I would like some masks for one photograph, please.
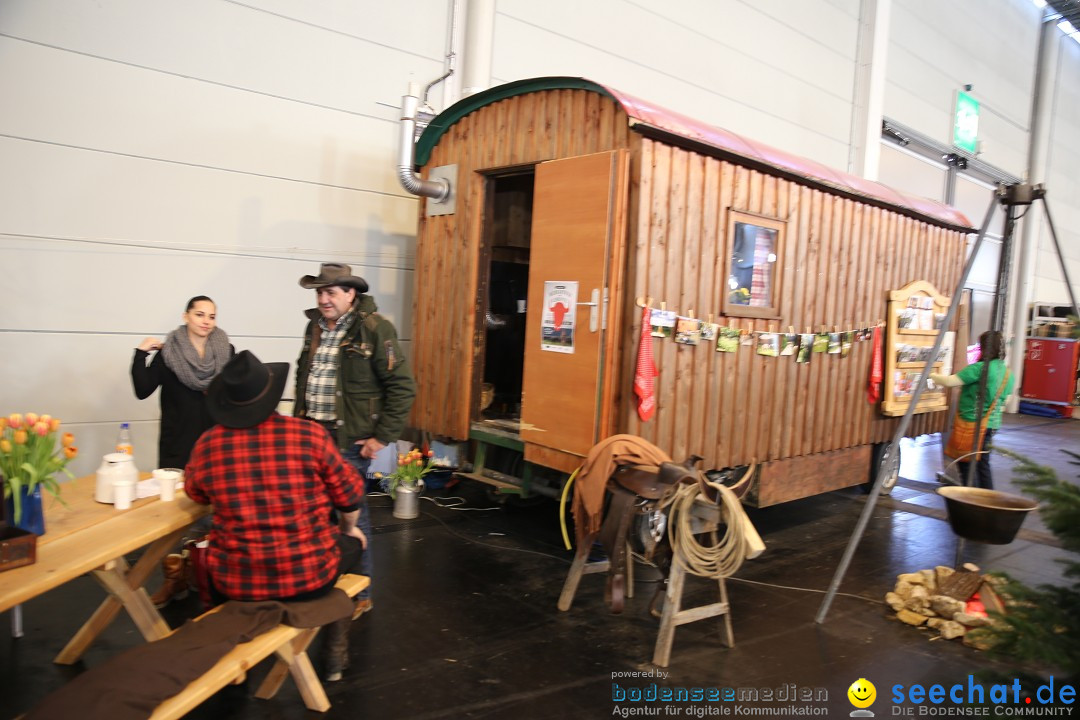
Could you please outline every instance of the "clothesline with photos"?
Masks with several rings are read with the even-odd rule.
[[[874,330],[885,326],[884,321],[844,330],[835,325],[831,331],[824,325],[815,332],[810,326],[802,333],[796,332],[793,326],[788,326],[788,333],[771,330],[749,330],[713,322],[711,313],[705,321],[695,317],[692,309],[685,315],[666,309],[665,302],[658,308],[652,307],[653,298],[638,298],[636,304],[647,311],[651,338],[672,339],[678,344],[689,345],[713,344],[716,352],[736,352],[740,346],[753,346],[759,355],[775,357],[794,356],[797,363],[808,363],[813,354],[836,354],[847,358],[854,343],[873,339]]]

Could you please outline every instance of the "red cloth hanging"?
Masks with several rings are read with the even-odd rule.
[[[881,327],[877,325],[873,330],[872,361],[867,395],[869,404],[875,404],[881,399],[881,386],[883,378],[883,363],[882,350]]]
[[[656,404],[654,379],[659,373],[655,365],[653,354],[651,330],[650,326],[651,312],[647,306],[643,311],[641,323],[641,331],[634,382],[634,391],[638,398],[638,405],[637,410],[640,418],[644,423],[651,419],[655,411]]]

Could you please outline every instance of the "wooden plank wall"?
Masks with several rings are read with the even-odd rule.
[[[415,280],[413,365],[419,388],[410,423],[441,437],[467,439],[473,391],[473,369],[482,358],[483,326],[477,312],[486,305],[486,268],[481,267],[486,175],[499,169],[531,165],[548,160],[627,147],[631,141],[627,117],[614,100],[585,90],[552,90],[510,98],[479,109],[460,120],[441,139],[424,169],[455,163],[459,166],[457,210],[453,215],[426,217],[420,202]]]
[[[727,162],[643,138],[635,144],[636,218],[631,217],[628,298],[650,296],[675,311],[751,331],[847,330],[869,325],[885,318],[886,292],[922,278],[951,294],[962,269],[965,235]],[[866,399],[872,342],[855,343],[849,356],[815,354],[809,364],[796,364],[793,357],[757,356],[755,347],[741,346],[736,353],[719,353],[707,345],[685,346],[658,339],[653,346],[660,375],[657,379],[658,410],[652,421],[641,424],[630,401],[623,409],[625,431],[647,438],[679,460],[691,453],[705,456],[705,467],[724,467],[824,452],[890,439],[900,419],[881,417]],[[779,321],[728,318],[720,315],[727,253],[727,217],[730,207],[786,220]],[[632,307],[627,310],[628,337],[624,345],[623,386],[631,384],[642,311]],[[908,434],[913,436],[942,430],[946,413],[916,415]]]

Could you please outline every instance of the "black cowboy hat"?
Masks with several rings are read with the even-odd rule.
[[[305,275],[299,281],[299,285],[306,289],[315,289],[330,286],[341,286],[355,288],[358,293],[366,293],[369,287],[367,282],[361,277],[352,275],[351,267],[345,264],[335,263],[323,263],[320,267],[319,276]]]
[[[230,428],[245,428],[255,426],[267,418],[280,401],[289,371],[289,362],[263,363],[250,351],[244,350],[233,357],[212,381],[207,390],[208,412],[217,423]]]

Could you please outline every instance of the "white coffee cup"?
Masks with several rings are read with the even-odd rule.
[[[127,479],[119,479],[113,481],[113,489],[114,505],[117,510],[125,510],[130,508],[135,494],[135,482]]]
[[[158,483],[160,499],[163,501],[174,501],[176,485],[179,476],[176,471],[168,469],[155,469],[152,474],[154,478]]]

